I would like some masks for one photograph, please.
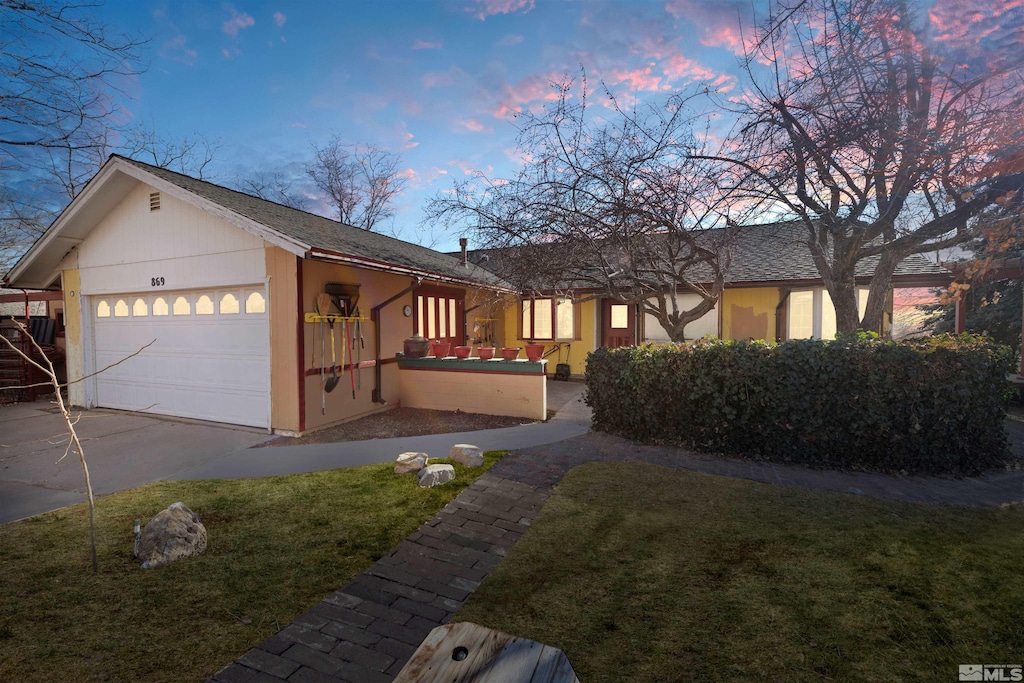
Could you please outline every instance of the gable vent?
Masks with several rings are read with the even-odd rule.
[[[160,192],[154,192],[149,194],[149,206],[151,212],[158,211],[161,207],[161,199]]]

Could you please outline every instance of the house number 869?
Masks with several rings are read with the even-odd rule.
[[[151,279],[151,287],[163,286],[165,283],[165,279],[162,277],[155,277]]]

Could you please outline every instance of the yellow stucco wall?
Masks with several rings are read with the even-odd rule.
[[[776,332],[775,313],[779,300],[779,290],[775,287],[727,289],[723,292],[721,305],[722,317],[722,338],[728,340],[762,339],[774,342]]]
[[[548,373],[554,375],[558,362],[568,362],[570,366],[570,375],[581,376],[585,373],[587,355],[595,350],[600,334],[597,328],[598,321],[599,299],[593,299],[577,304],[575,311],[580,319],[576,323],[576,328],[579,332],[579,339],[554,342],[545,342],[545,352],[549,352],[556,343],[560,346],[560,351],[546,357]],[[518,299],[507,302],[503,316],[505,332],[501,346],[524,347],[527,341],[519,337],[519,325],[520,305]],[[520,358],[526,358],[524,349],[520,354]]]
[[[65,319],[65,353],[67,378],[69,382],[81,379],[84,374],[83,363],[82,312],[81,307],[80,274],[78,269],[67,269],[62,271],[63,302]],[[74,382],[68,386],[70,404],[82,407],[86,402],[84,382]]]
[[[276,247],[267,247],[265,252],[267,274],[270,281],[269,298],[271,365],[271,425],[274,430],[287,433],[299,431],[299,388],[296,329],[298,316],[296,310],[297,284],[296,273],[298,260],[295,255]]]
[[[546,420],[546,374],[504,374],[493,372],[435,371],[412,369],[399,370],[403,406],[439,410],[460,410],[471,413],[531,418],[537,420]],[[492,361],[497,365],[503,361]]]

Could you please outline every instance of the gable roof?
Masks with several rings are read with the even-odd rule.
[[[113,154],[97,174],[7,275],[5,280],[16,286],[46,288],[58,274],[56,270],[67,251],[83,240],[111,206],[122,198],[136,182],[142,182],[192,204],[301,257],[342,263],[459,284],[511,291],[510,286],[494,273],[474,265],[463,266],[460,259],[425,247],[314,215],[202,180]]]
[[[820,285],[822,280],[807,245],[806,226],[796,221],[710,230],[702,235],[709,243],[727,242],[731,260],[726,279],[726,287],[750,285],[773,286],[809,286]],[[952,276],[951,271],[918,254],[912,254],[899,263],[893,277],[893,283],[902,286],[935,286],[948,284]],[[501,273],[503,257],[508,250],[500,248],[469,251],[470,260]],[[870,279],[880,259],[876,256],[861,260],[856,267],[856,278],[859,283],[866,284]],[[584,290],[595,288],[579,282],[562,281],[548,285],[551,290]],[[711,270],[699,263],[689,272],[695,281],[711,280]],[[732,230],[733,234],[723,241],[725,230]],[[557,244],[541,246],[557,249]]]

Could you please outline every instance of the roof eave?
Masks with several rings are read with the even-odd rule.
[[[390,263],[352,254],[347,254],[321,248],[313,247],[308,254],[310,258],[343,263],[383,272],[404,275],[419,276],[446,283],[472,287],[483,288],[502,293],[514,294],[518,291],[509,286],[477,280],[470,278],[463,278],[424,269]]]

